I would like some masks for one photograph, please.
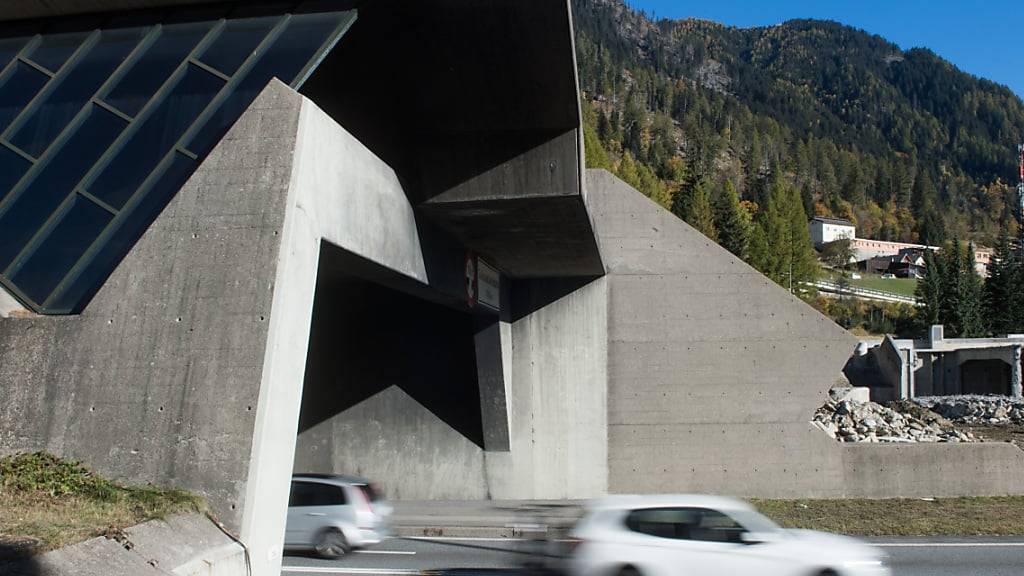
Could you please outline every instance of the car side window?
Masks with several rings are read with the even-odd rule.
[[[635,510],[626,517],[626,526],[631,531],[657,537],[680,540],[739,543],[741,534],[746,530],[730,517],[716,510],[697,508],[658,508]]]
[[[333,506],[347,504],[347,499],[342,486],[310,482],[292,481],[289,505],[291,507]]]
[[[690,540],[690,530],[700,519],[692,509],[678,508],[659,508],[657,509],[648,509],[634,510],[627,516],[626,525],[629,530],[639,533],[662,538]]]
[[[741,534],[746,530],[732,518],[725,514],[715,510],[705,509],[700,512],[700,523],[691,529],[691,537],[693,540],[717,542],[742,543]]]

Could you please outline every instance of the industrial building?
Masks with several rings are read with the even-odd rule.
[[[248,548],[254,575],[277,574],[291,470],[344,472],[374,477],[397,499],[585,498],[611,492],[711,492],[764,497],[923,496],[1024,493],[1024,453],[1010,445],[840,445],[808,422],[857,343],[847,332],[607,172],[585,168],[570,6],[561,0],[328,0],[212,3],[178,0],[30,0],[0,4],[0,285],[0,454],[47,449],[127,481],[179,486],[200,493]]]

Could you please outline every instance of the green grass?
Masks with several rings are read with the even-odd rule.
[[[953,498],[928,501],[917,499],[897,499],[875,500],[858,499],[838,500],[758,500],[752,501],[762,512],[784,527],[811,529],[860,536],[1019,535],[1024,534],[1024,497],[986,497],[982,498]]]
[[[876,275],[870,275],[864,274],[860,280],[851,280],[851,284],[859,287],[913,297],[915,292],[918,280],[911,278],[898,278],[884,279]]]
[[[206,506],[202,499],[185,491],[147,486],[126,486],[111,481],[91,472],[78,463],[61,459],[45,453],[21,454],[0,459],[0,543],[34,541],[30,548],[35,553],[58,548],[146,521],[184,512],[206,512]]]
[[[861,273],[862,279],[849,279],[852,286],[895,294],[910,297],[914,297],[915,292],[918,280],[911,278],[896,278],[884,279],[880,275]],[[838,277],[834,274],[830,274],[828,279],[834,282]]]

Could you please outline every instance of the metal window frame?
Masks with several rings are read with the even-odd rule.
[[[0,202],[0,217],[5,215],[73,137],[96,107],[121,119],[126,124],[120,133],[73,187],[0,274],[0,285],[32,310],[44,314],[71,314],[77,311],[74,307],[54,307],[109,244],[110,240],[128,223],[179,155],[194,161],[194,171],[203,159],[187,147],[233,95],[255,66],[274,46],[293,21],[293,13],[306,14],[298,11],[302,4],[295,2],[288,13],[279,14],[279,19],[230,77],[202,62],[197,57],[221,36],[234,11],[214,21],[210,28],[165,80],[134,117],[106,102],[105,97],[147,53],[162,32],[164,18],[133,26],[144,31],[142,36],[129,53],[68,123],[37,158],[8,141],[40,105],[83,60],[100,39],[103,27],[92,29],[57,72],[51,72],[26,56],[42,42],[43,34],[33,34],[0,72],[0,82],[9,77],[20,63],[32,67],[50,78],[18,113],[0,136],[0,145],[9,149],[30,163],[28,169]],[[120,208],[113,207],[89,190],[96,180],[138,132],[141,127],[165,101],[191,66],[225,82],[213,97]],[[78,198],[90,202],[113,216],[41,303],[29,297],[11,281],[56,229]],[[325,12],[339,15],[339,21],[288,85],[298,90],[357,19],[357,10],[349,8]],[[98,286],[88,290],[93,294]]]

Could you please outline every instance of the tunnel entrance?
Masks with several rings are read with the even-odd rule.
[[[333,473],[363,476],[383,485],[391,498],[466,498],[483,486],[483,456],[484,438],[475,344],[482,317],[433,293],[412,294],[400,288],[404,283],[386,269],[325,243],[321,252],[306,366],[294,466],[296,473]]]
[[[995,395],[1010,395],[1011,389],[1011,366],[1000,359],[976,359],[963,362],[960,367],[960,375],[963,394]]]

